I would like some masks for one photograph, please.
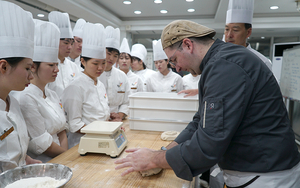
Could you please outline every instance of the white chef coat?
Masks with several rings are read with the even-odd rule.
[[[10,105],[9,108],[9,112],[5,112],[6,106],[6,102],[0,99],[0,123],[1,121],[0,130],[0,135],[2,140],[0,140],[0,173],[13,168],[20,166],[27,165],[25,160],[28,147],[29,139],[25,122],[18,103],[16,99],[9,94],[8,96]],[[4,138],[4,131],[8,131],[13,126],[14,130]]]
[[[246,188],[256,188],[260,187],[271,188],[298,188],[300,184],[300,163],[296,164],[293,168],[288,170],[280,171],[265,173],[259,173],[241,172],[226,170],[224,170],[224,179],[226,184],[233,187],[242,185],[254,178],[254,177],[258,175],[261,176]]]
[[[74,79],[64,91],[61,99],[65,110],[67,115],[67,120],[69,124],[70,132],[72,132],[68,134],[68,138],[69,148],[70,148],[78,144],[82,135],[82,134],[76,132],[84,126],[94,121],[104,121],[109,119],[110,115],[108,103],[108,99],[106,94],[106,90],[103,84],[98,80],[96,85],[94,84],[94,80],[82,72],[78,77]]]
[[[139,76],[142,80],[144,84],[143,89],[143,91],[146,91],[146,80],[149,76],[150,78],[152,74],[156,73],[157,72],[147,68],[142,70],[132,72]]]
[[[79,67],[80,71],[81,71],[85,70],[81,67],[80,54],[77,58],[73,59],[71,57],[67,57],[70,61],[74,63]]]
[[[193,89],[198,89],[198,85],[201,75],[197,75],[195,78],[192,74],[188,74],[184,76],[183,77],[183,88],[184,90]]]
[[[266,64],[268,68],[272,71],[272,62],[270,60],[260,53],[252,48],[251,47],[250,43],[246,43],[249,45],[247,45],[247,49],[254,53],[256,55]]]
[[[63,92],[63,91],[68,85],[81,71],[80,71],[78,66],[73,63],[72,61],[67,58],[66,57],[63,63],[60,63],[60,60],[57,61],[59,61],[58,66],[59,71],[57,75],[57,77],[55,81],[47,84],[47,87],[51,89],[56,92],[60,98]]]
[[[146,80],[146,91],[149,92],[168,92],[166,93],[172,92],[176,92],[176,93],[182,90],[183,88],[183,81],[180,75],[179,75],[175,73],[170,69],[169,68],[169,73],[165,76],[159,72],[154,73],[150,78],[149,76]]]
[[[98,79],[99,80],[103,83],[106,89],[107,94],[109,103],[110,112],[114,112],[116,113],[121,112],[127,115],[128,115],[129,110],[128,105],[129,107],[129,99],[128,97],[130,93],[130,88],[127,76],[124,72],[118,69],[113,66],[111,70],[110,71],[106,71],[99,76]]]
[[[132,94],[138,92],[143,92],[143,82],[141,78],[130,70],[129,70],[127,74],[128,79],[130,87],[130,94]]]
[[[45,87],[45,92],[46,98],[43,98],[43,91],[34,84],[30,84],[20,95],[20,107],[26,123],[28,132],[30,139],[28,150],[28,155],[43,162],[47,162],[53,158],[43,154],[51,145],[53,141],[60,146],[60,142],[57,134],[66,129],[67,129],[67,125],[65,116],[63,108],[59,98],[55,92]]]

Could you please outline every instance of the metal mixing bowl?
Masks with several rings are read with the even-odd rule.
[[[5,188],[7,185],[12,183],[18,180],[26,178],[39,177],[51,177],[57,180],[66,179],[66,182],[62,183],[64,184],[59,187],[63,187],[71,178],[72,176],[72,170],[68,167],[60,164],[48,163],[39,163],[41,164],[24,165],[26,166],[19,167],[13,168],[15,169],[8,170],[0,174],[0,188]]]

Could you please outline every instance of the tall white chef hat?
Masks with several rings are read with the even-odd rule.
[[[57,11],[53,11],[49,13],[48,17],[49,21],[57,25],[60,30],[60,38],[73,38],[73,35],[70,22],[69,15],[68,13],[62,13]]]
[[[119,28],[114,29],[112,26],[107,26],[105,29],[106,41],[105,39],[106,47],[109,48],[114,48],[118,50],[119,50],[120,44],[120,32]]]
[[[83,28],[86,22],[84,19],[81,18],[77,20],[75,25],[73,29],[73,36],[80,37],[78,38],[83,38]]]
[[[130,48],[128,42],[129,41],[125,38],[123,38],[119,51],[121,52],[119,53],[125,53],[130,54]]]
[[[41,21],[41,20],[34,19],[35,25],[34,46],[34,50],[33,61],[40,62],[58,62],[58,55],[60,36],[60,32],[58,27],[54,24],[50,22]]]
[[[83,37],[82,52],[82,56],[92,58],[101,59],[105,59],[106,57],[105,37],[105,29],[103,25],[102,24],[98,24],[86,23],[83,28]]]
[[[154,41],[152,42],[153,46],[153,51],[154,61],[162,60],[167,59],[168,59],[168,58],[164,51],[163,50],[161,40],[160,38],[158,41]]]
[[[132,56],[137,57],[143,61],[143,63],[146,59],[147,53],[147,51],[144,45],[140,44],[135,44],[132,46],[131,55]]]
[[[245,23],[252,24],[253,10],[254,4],[254,0],[229,0],[228,8],[226,18],[226,24],[231,23]]]
[[[4,1],[0,1],[0,58],[19,57],[31,58],[32,60],[34,49],[34,24],[33,19],[31,13],[24,10],[20,7],[12,3]]]

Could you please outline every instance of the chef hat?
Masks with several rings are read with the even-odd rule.
[[[118,50],[119,50],[120,44],[120,32],[119,28],[114,29],[113,27],[109,26],[108,25],[105,29],[105,34],[106,38],[105,42],[106,44],[106,48],[114,48]]]
[[[146,61],[147,51],[144,45],[140,44],[135,44],[132,46],[131,55],[132,56],[137,57],[141,59],[144,63],[145,59]]]
[[[167,59],[168,59],[168,58],[164,51],[163,50],[161,40],[160,38],[158,41],[154,41],[152,42],[153,46],[153,51],[154,61],[162,60]]]
[[[77,20],[73,30],[73,36],[80,37],[78,38],[83,38],[83,28],[86,22],[84,19],[81,18]]]
[[[92,58],[101,59],[105,59],[106,57],[105,37],[105,30],[103,25],[102,24],[98,24],[86,23],[83,28],[83,37],[82,52],[82,56]]]
[[[123,40],[121,44],[120,49],[119,48],[120,53],[125,53],[130,54],[130,50],[128,42],[129,41],[125,38],[123,38]]]
[[[0,41],[0,58],[19,57],[31,58],[32,60],[34,49],[34,24],[33,19],[31,13],[24,10],[19,6],[9,2],[4,1],[0,1]]]
[[[70,22],[69,15],[68,13],[62,13],[57,11],[53,11],[49,13],[48,17],[50,22],[51,22],[57,25],[60,30],[60,38],[73,38],[73,35]]]
[[[231,23],[246,23],[250,24],[252,23],[253,11],[254,4],[254,0],[229,0],[229,3],[226,18],[226,24]]]
[[[58,27],[54,24],[50,22],[41,21],[41,20],[34,19],[35,25],[34,46],[34,50],[33,61],[40,62],[58,62],[58,52],[59,48],[60,32]]]

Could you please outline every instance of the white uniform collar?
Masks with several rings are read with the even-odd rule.
[[[83,77],[83,78],[89,82],[91,82],[94,86],[94,80],[90,77],[84,73],[82,73],[84,72],[80,73]],[[97,84],[98,86],[98,81],[99,81],[97,78]]]
[[[126,75],[129,76],[133,74],[134,73],[130,70],[129,70]]]
[[[5,111],[6,107],[6,102],[4,100],[0,99],[0,111]]]
[[[165,77],[163,74],[159,72],[159,74],[158,74],[160,79],[168,77],[172,74],[172,70],[169,68],[168,67],[169,72]]]
[[[40,88],[33,84],[31,84],[27,87],[29,88],[30,87],[38,96],[43,97],[43,92]]]

